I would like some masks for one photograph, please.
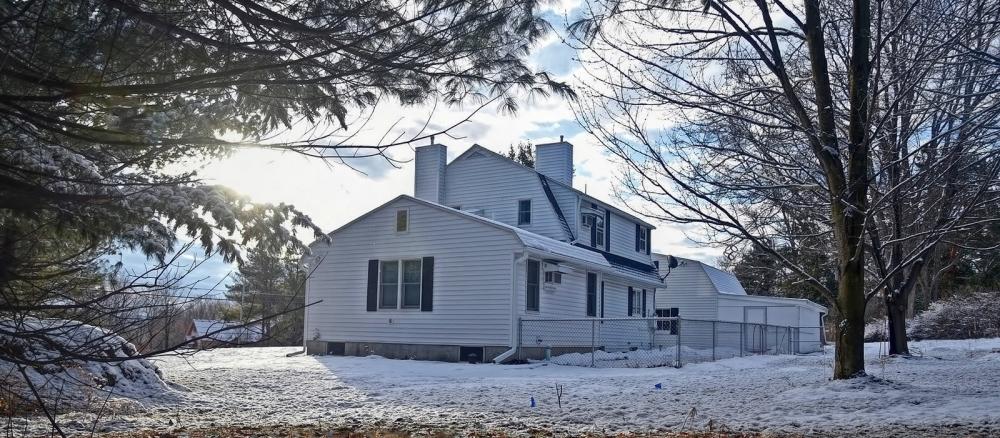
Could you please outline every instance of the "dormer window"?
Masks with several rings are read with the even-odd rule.
[[[602,216],[589,212],[584,212],[582,216],[583,226],[589,229],[592,240],[592,246],[599,248],[604,248],[605,244],[605,222]]]
[[[605,245],[605,226],[604,219],[598,216],[595,221],[595,225],[596,229],[595,234],[595,246],[602,249]]]
[[[647,242],[649,231],[646,227],[638,226],[637,241],[636,252],[646,253]]]

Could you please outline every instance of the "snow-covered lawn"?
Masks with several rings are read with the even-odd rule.
[[[687,365],[683,368],[600,369],[555,365],[478,365],[347,357],[284,357],[296,348],[223,349],[199,353],[186,361],[171,357],[158,361],[166,378],[191,390],[165,401],[144,400],[146,412],[121,414],[103,420],[98,430],[195,428],[231,425],[300,425],[354,426],[376,424],[399,429],[441,427],[456,430],[497,430],[518,433],[541,429],[562,433],[679,430],[723,429],[780,432],[890,435],[923,431],[935,437],[949,432],[993,434],[1000,431],[1000,339],[965,341],[927,341],[913,344],[921,357],[879,359],[879,344],[867,345],[867,368],[872,377],[847,381],[830,381],[833,351],[804,356],[758,356]],[[91,426],[91,414],[69,414],[61,418],[69,424]],[[563,385],[562,409],[557,406],[556,384]]]

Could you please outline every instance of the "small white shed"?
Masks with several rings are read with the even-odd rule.
[[[668,256],[661,254],[653,254],[653,259],[659,262],[661,276],[666,275],[664,288],[657,289],[655,301],[658,316],[677,316],[685,320],[702,321],[721,321],[713,328],[697,322],[689,323],[683,335],[685,344],[702,342],[706,345],[732,343],[734,348],[743,348],[749,350],[767,350],[779,342],[783,345],[790,344],[793,352],[800,353],[819,351],[824,343],[823,330],[823,319],[828,310],[824,307],[806,299],[748,295],[735,276],[729,273],[692,259],[676,258],[678,266],[668,271]],[[726,322],[749,323],[742,326],[735,324],[728,328],[718,326]],[[731,333],[730,339],[719,340],[720,334]],[[795,330],[782,330],[786,326]]]

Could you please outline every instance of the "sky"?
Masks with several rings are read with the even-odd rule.
[[[404,162],[395,167],[379,157],[350,160],[346,165],[291,153],[257,149],[244,149],[225,160],[199,165],[199,175],[207,183],[229,186],[259,202],[290,203],[307,214],[325,231],[331,231],[401,194],[413,194],[413,148],[422,144],[392,150],[393,157]],[[449,133],[455,138],[437,138],[435,142],[447,145],[450,160],[476,143],[495,151],[506,151],[510,145],[525,141],[535,144],[557,141],[561,136],[574,145],[575,187],[627,211],[627,206],[613,195],[612,188],[620,169],[608,154],[577,122],[569,102],[554,97],[521,102],[517,114],[499,114],[493,106],[474,113],[470,120]],[[469,116],[475,107],[447,107],[429,104],[424,106],[403,108],[390,104],[379,106],[363,127],[355,128],[358,139],[379,137],[387,132],[394,134],[412,134],[426,123],[429,129],[449,126]],[[563,42],[558,33],[553,33],[538,44],[528,61],[537,69],[544,70],[573,85],[583,79],[573,50]],[[656,252],[691,258],[714,264],[722,250],[694,242],[675,224],[653,222],[658,228],[653,232],[652,249]],[[190,277],[203,279],[201,285],[225,284],[225,276],[236,269],[218,258],[212,258],[200,264]],[[579,1],[565,0],[552,6],[542,15],[557,29],[563,29],[578,11]],[[125,253],[122,260],[129,266],[142,266],[143,256]],[[205,259],[202,253],[193,252],[182,257],[188,262]],[[304,130],[303,126],[296,126],[293,132]]]

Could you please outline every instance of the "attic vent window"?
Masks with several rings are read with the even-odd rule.
[[[396,210],[396,217],[395,226],[396,232],[404,232],[408,231],[408,210],[404,209]]]

